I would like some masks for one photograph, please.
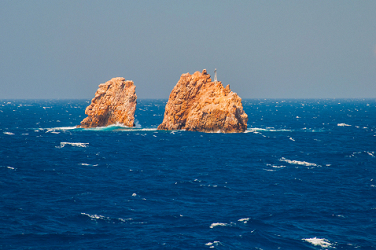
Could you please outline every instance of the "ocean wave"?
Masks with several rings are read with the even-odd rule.
[[[245,224],[249,221],[249,219],[251,218],[242,218],[237,221],[242,222]]]
[[[230,226],[234,224],[232,223],[222,223],[218,222],[216,223],[212,223],[210,226],[210,228],[215,228],[213,227],[221,226],[225,227],[226,226]]]
[[[289,129],[283,129],[267,128],[249,128],[243,133],[257,132],[261,131],[264,132],[292,132],[295,130]]]
[[[266,165],[277,169],[283,168],[287,167],[283,165],[278,166],[276,165],[268,164]]]
[[[370,151],[365,151],[367,154],[373,157],[375,157],[374,153],[376,153],[374,151],[368,152]]]
[[[81,163],[78,165],[87,166],[94,166],[94,167],[99,165],[97,164],[91,164],[85,163]]]
[[[45,128],[41,128],[37,130],[46,130],[45,134],[46,133],[60,133],[55,131],[58,131],[74,130],[79,131],[123,131],[130,132],[135,131],[133,132],[142,131],[157,131],[157,128],[141,128],[141,126],[137,125],[134,127],[128,127],[124,125],[120,124],[116,124],[107,126],[102,127],[84,128],[83,128],[75,126],[63,127]]]
[[[56,146],[56,148],[62,148],[66,146],[67,145],[73,146],[76,147],[86,147],[90,144],[88,143],[83,143],[77,142],[79,143],[73,142],[60,142],[60,146]]]
[[[375,155],[375,152],[373,151],[361,151],[357,152],[354,152],[350,155],[346,157],[348,157],[352,158],[353,157],[357,157],[359,155],[368,155],[372,157],[375,157],[374,153]]]
[[[302,240],[310,243],[316,246],[319,246],[324,248],[331,247],[332,245],[327,239],[323,238],[319,238],[313,237],[315,238],[308,238],[302,239]]]
[[[130,129],[133,127],[129,127],[119,123],[115,123],[117,124],[114,124],[106,126],[99,127],[87,128],[77,128],[81,130],[86,130],[91,131],[89,130],[100,131],[111,131],[121,129]]]
[[[81,213],[81,215],[84,215],[88,217],[92,220],[101,220],[112,221],[112,222],[116,221],[125,222],[133,220],[132,218],[126,218],[128,219],[120,218],[112,218],[101,215],[93,214]]]
[[[80,213],[83,215],[85,215],[94,220],[100,219],[104,219],[109,218],[101,215],[93,214],[95,215],[92,215],[84,213]]]
[[[48,130],[44,133],[51,133],[55,134],[59,134],[61,133],[54,130],[56,129],[46,129]]]
[[[222,245],[220,241],[212,241],[214,242],[209,242],[204,245],[209,246],[209,248],[215,248],[215,246]]]
[[[10,135],[16,135],[14,133],[10,132],[3,132],[3,134]]]
[[[320,128],[306,128],[306,127],[299,129],[278,129],[271,127],[267,128],[249,128],[243,133],[256,133],[256,134],[260,132],[324,132],[324,129]]]
[[[10,166],[2,166],[0,165],[1,168],[7,168],[13,170],[15,170],[15,168]]]
[[[279,161],[288,162],[286,163],[298,165],[309,166],[309,167],[311,166],[315,167],[320,166],[320,165],[313,163],[311,163],[304,161],[290,160],[283,157],[280,159],[279,160]]]
[[[73,130],[78,128],[75,126],[72,126],[68,127],[62,127],[46,128],[39,128],[33,131],[37,132],[46,130],[45,133],[54,133],[52,132],[60,133],[55,131],[58,130],[63,130],[61,131],[69,130]]]
[[[275,172],[277,170],[271,169],[263,169],[266,171],[271,172]]]
[[[338,123],[337,126],[342,127],[346,127],[353,126],[345,123]]]

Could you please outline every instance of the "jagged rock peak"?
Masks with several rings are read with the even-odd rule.
[[[90,105],[86,108],[85,113],[89,116],[84,119],[78,127],[86,128],[106,126],[116,124],[124,125],[130,127],[134,127],[134,117],[137,101],[137,96],[135,92],[135,86],[133,81],[126,80],[122,77],[116,77],[105,83],[100,84],[98,89],[95,94],[95,96],[92,100]]]
[[[247,128],[248,115],[243,110],[241,99],[237,94],[231,91],[228,84],[225,89],[220,81],[213,82],[205,69],[201,73],[197,71],[192,75],[188,73],[181,75],[180,79],[172,91],[166,105],[163,123],[158,126],[158,130],[182,130],[208,132],[221,132],[225,133],[244,132]]]

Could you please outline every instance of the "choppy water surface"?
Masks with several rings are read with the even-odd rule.
[[[84,111],[89,102],[82,100],[65,100],[61,101],[1,100],[0,105],[0,248],[5,249],[306,249],[376,249],[376,100],[243,100],[244,111],[249,115],[248,129],[245,133],[233,134],[204,133],[180,131],[157,131],[156,127],[162,122],[166,100],[139,100],[136,113],[137,125],[134,129],[119,126],[91,129],[74,128],[85,116]]]

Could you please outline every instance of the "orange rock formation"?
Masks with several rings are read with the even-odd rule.
[[[90,105],[86,108],[85,113],[89,116],[84,119],[78,127],[86,128],[104,126],[115,124],[121,124],[130,127],[134,127],[134,117],[137,101],[137,97],[135,93],[135,87],[133,81],[125,81],[125,79],[121,77],[117,77],[112,79],[104,84],[100,84],[98,89],[95,94],[95,96],[92,100]]]
[[[192,75],[188,73],[183,74],[171,93],[165,108],[164,121],[158,126],[158,130],[176,130],[183,129],[189,131],[214,132],[222,132],[226,133],[243,132],[247,129],[248,116],[243,110],[241,99],[237,94],[231,91],[228,84],[225,89],[220,81],[213,82],[205,69],[201,72],[196,72]]]

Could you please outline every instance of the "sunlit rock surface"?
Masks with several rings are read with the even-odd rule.
[[[78,127],[86,128],[106,126],[116,124],[124,125],[130,127],[134,127],[134,117],[137,101],[137,96],[135,92],[135,86],[133,82],[121,77],[116,77],[105,83],[101,84],[95,94],[95,96],[92,100],[90,105],[86,108],[85,113],[89,116],[84,119]]]
[[[158,130],[181,130],[207,132],[218,132],[229,133],[244,132],[247,128],[248,115],[243,110],[241,99],[237,94],[231,91],[229,84],[224,88],[220,81],[213,82],[205,69],[201,73],[197,71],[192,75],[188,73],[183,74],[171,93],[165,108],[164,121],[158,126]]]

